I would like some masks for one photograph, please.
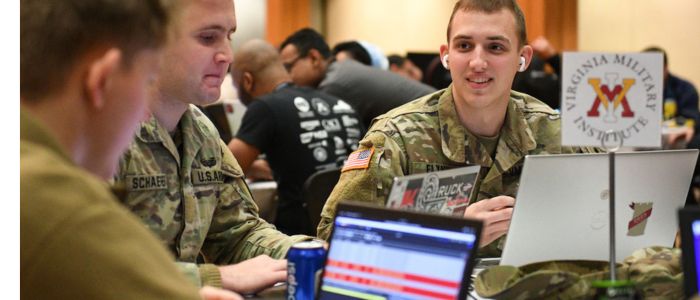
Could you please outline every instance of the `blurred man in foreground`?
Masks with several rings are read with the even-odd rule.
[[[171,1],[145,0],[101,1],[68,0],[64,1],[22,0],[21,4],[20,155],[21,234],[20,239],[20,293],[24,299],[198,299],[197,290],[174,267],[172,257],[144,226],[119,204],[104,180],[113,174],[119,156],[128,144],[139,121],[145,114],[149,84],[157,74],[161,46],[167,41],[168,23],[177,10]],[[242,299],[235,294],[206,287],[199,292],[207,299]]]

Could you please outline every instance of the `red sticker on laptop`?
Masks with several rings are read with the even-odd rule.
[[[633,211],[633,215],[631,219],[628,224],[628,236],[640,236],[644,234],[645,228],[648,220],[651,215],[652,211],[653,202],[641,203],[636,203],[632,202],[629,206]]]
[[[367,169],[368,167],[374,151],[373,145],[370,149],[358,150],[351,153],[344,165],[341,172],[344,172],[349,170],[362,169]]]

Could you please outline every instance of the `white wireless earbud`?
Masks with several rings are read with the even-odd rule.
[[[442,59],[442,63],[445,69],[449,70],[448,59],[448,54],[445,54]]]
[[[518,71],[520,72],[524,72],[526,69],[525,61],[526,63],[526,61],[524,57],[522,56],[520,56],[520,62]]]

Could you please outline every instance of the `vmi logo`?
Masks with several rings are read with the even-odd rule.
[[[566,53],[564,59],[562,105],[563,143],[569,145],[591,145],[600,146],[604,140],[606,145],[619,146],[651,146],[649,141],[654,144],[660,144],[660,126],[654,127],[661,122],[662,61],[653,55],[640,53],[630,54],[590,53]]]
[[[616,122],[617,118],[614,113],[621,104],[623,108],[621,115],[624,118],[629,118],[634,117],[634,113],[630,108],[626,95],[629,90],[635,82],[635,79],[631,78],[624,78],[622,81],[622,85],[616,83],[619,76],[619,74],[615,73],[606,73],[607,84],[601,87],[601,78],[589,78],[588,83],[596,93],[596,97],[591,108],[586,114],[590,117],[598,117],[600,114],[599,109],[602,104],[606,112],[604,120],[606,122]],[[613,87],[611,91],[610,87]]]

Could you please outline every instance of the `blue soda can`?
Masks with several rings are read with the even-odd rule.
[[[307,241],[294,244],[290,249],[287,256],[288,264],[287,290],[285,299],[292,300],[310,300],[314,299],[318,280],[324,264],[326,253],[322,243],[318,241]]]

